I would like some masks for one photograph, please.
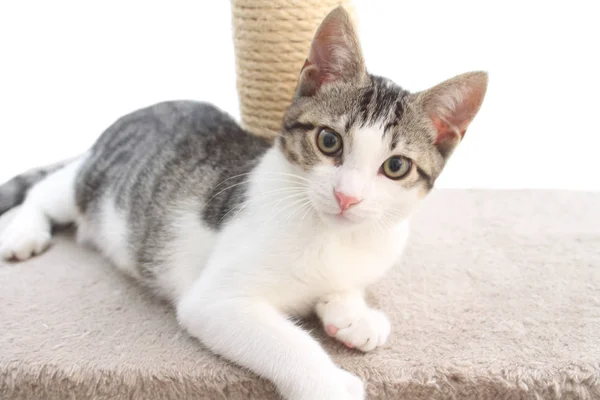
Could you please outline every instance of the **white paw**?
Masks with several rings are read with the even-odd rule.
[[[344,383],[344,387],[347,393],[348,397],[344,397],[344,399],[353,400],[364,400],[365,396],[364,384],[359,378],[346,371],[340,369],[341,378]]]
[[[362,351],[367,352],[385,344],[389,336],[391,328],[388,318],[382,312],[367,307],[354,304],[347,302],[343,299],[333,299],[326,302],[317,303],[317,312],[323,322],[324,328],[328,335],[334,337],[345,344],[348,348],[355,348]]]
[[[336,367],[319,375],[320,379],[305,383],[296,394],[284,395],[285,399],[296,400],[365,400],[365,392],[363,382],[357,377],[348,372]]]
[[[18,215],[0,236],[0,258],[7,260],[15,259],[21,261],[26,260],[44,251],[48,246],[50,242],[51,236],[47,222],[42,219],[45,217],[36,218]]]

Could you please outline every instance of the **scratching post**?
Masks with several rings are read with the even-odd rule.
[[[341,4],[352,16],[356,16],[351,0],[232,0],[232,17],[238,91],[242,124],[245,129],[260,136],[273,137],[279,130],[285,108],[290,103],[300,70],[307,56],[311,41],[317,28],[325,16],[334,8]]]

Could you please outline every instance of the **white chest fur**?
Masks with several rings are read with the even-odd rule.
[[[408,235],[408,221],[392,226],[332,226],[325,223],[310,207],[303,190],[277,154],[273,152],[266,156],[251,178],[247,201],[241,208],[232,210],[232,219],[217,233],[196,218],[199,205],[193,202],[172,221],[174,230],[179,233],[179,238],[168,246],[177,257],[171,259],[172,264],[165,276],[161,276],[163,292],[175,300],[188,290],[200,275],[204,277],[200,296],[209,302],[217,298],[250,297],[266,301],[287,314],[299,316],[309,313],[318,299],[333,293],[360,290],[377,281],[400,257]]]
[[[292,315],[304,315],[311,310],[317,299],[331,293],[362,289],[380,278],[398,259],[404,247],[408,231],[407,223],[388,229],[371,229],[347,231],[328,229],[313,215],[302,219],[283,216],[272,219],[273,209],[262,212],[249,212],[240,216],[221,233],[204,273],[213,275],[213,280],[227,296],[239,295],[260,297],[275,305],[281,310]]]
[[[267,154],[250,179],[249,200],[243,208],[219,234],[203,273],[214,286],[203,289],[225,297],[248,296],[263,299],[290,315],[302,315],[310,312],[317,300],[327,294],[362,289],[378,280],[399,259],[405,244],[408,232],[408,222],[386,227],[379,226],[349,227],[345,229],[324,223],[318,215],[311,211],[301,184],[278,152],[272,151]]]

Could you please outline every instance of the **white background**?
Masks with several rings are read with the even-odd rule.
[[[361,39],[369,71],[389,77],[409,90],[420,90],[459,73],[477,69],[490,71],[490,88],[482,109],[437,185],[444,187],[524,188],[556,188],[600,191],[597,162],[600,140],[600,78],[598,5],[593,1],[513,1],[495,2],[471,1],[389,1],[357,0]],[[3,1],[0,7],[0,181],[31,167],[82,153],[109,124],[123,114],[161,100],[186,98],[211,101],[238,117],[229,1],[147,1]]]

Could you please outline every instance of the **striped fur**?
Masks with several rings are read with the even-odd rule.
[[[47,176],[70,162],[70,160],[66,160],[43,167],[35,168],[14,177],[0,186],[0,215],[17,206],[23,202],[29,189]]]

